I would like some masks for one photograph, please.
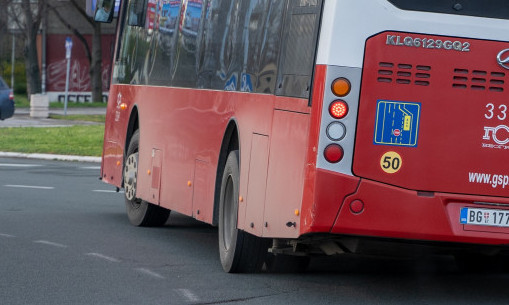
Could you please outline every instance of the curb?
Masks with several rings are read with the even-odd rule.
[[[101,161],[101,157],[81,156],[66,155],[44,154],[40,154],[36,153],[32,154],[25,153],[5,152],[0,152],[0,157],[19,158],[33,159],[46,160],[69,161],[100,163]]]

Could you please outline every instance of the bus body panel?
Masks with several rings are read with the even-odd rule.
[[[442,241],[481,244],[507,244],[508,229],[500,227],[460,224],[460,211],[467,207],[507,210],[509,174],[505,160],[509,130],[506,113],[508,103],[504,100],[508,71],[497,64],[497,55],[509,47],[505,30],[509,25],[508,20],[401,10],[384,0],[373,1],[368,8],[360,1],[325,1],[314,82],[324,89],[313,94],[313,105],[320,114],[313,113],[313,123],[321,127],[316,133],[316,125],[311,127],[311,144],[317,139],[318,153],[312,154],[313,145],[309,146],[308,161],[316,156],[318,168],[307,176],[303,206],[302,226],[301,234],[328,232],[342,235],[371,236],[415,240]],[[329,122],[328,106],[331,101],[330,78],[347,77],[352,81],[352,90],[360,85],[359,100],[344,97],[350,107],[357,107],[354,146],[345,145],[345,157],[353,156],[352,173],[324,160],[323,148],[331,142],[326,135]],[[385,114],[378,106],[391,104],[400,107],[411,106],[419,109],[419,130],[414,145],[401,145],[377,139],[377,120]],[[408,111],[396,118],[402,128],[393,131],[392,138],[401,137],[406,128],[417,121],[405,121],[405,117],[414,114]],[[398,171],[386,172],[383,168],[393,152],[400,155]],[[362,80],[345,75],[345,68],[362,69]],[[356,19],[361,15],[370,22],[360,24]],[[360,201],[363,207],[360,213],[353,211]],[[333,227],[329,227],[331,214],[335,215]],[[378,122],[391,124],[391,119]],[[320,216],[315,216],[314,211],[321,211]],[[387,64],[393,65],[394,69],[387,68]],[[405,71],[410,66],[415,70]]]
[[[367,180],[362,179],[357,192],[346,198],[331,233],[374,236],[401,239],[452,242],[476,244],[492,244],[497,245],[508,244],[509,228],[467,225],[460,224],[460,209],[464,207],[479,207],[478,202],[489,200],[495,200],[499,205],[495,209],[509,211],[509,200],[505,198],[492,198],[480,196],[471,196],[437,193],[429,193],[407,190]],[[361,200],[365,207],[362,213],[353,213],[349,208],[350,203],[356,200]]]
[[[127,129],[130,111],[135,105],[138,109],[140,134],[139,165],[137,196],[147,201],[209,223],[213,221],[215,186],[220,147],[228,124],[232,119],[238,124],[240,143],[240,195],[243,199],[239,209],[239,226],[252,234],[293,237],[298,237],[297,226],[287,227],[288,222],[298,223],[302,199],[302,183],[304,179],[304,160],[307,144],[307,131],[309,127],[309,109],[307,100],[269,95],[176,88],[120,85],[114,85],[108,110],[108,116],[118,127],[107,129],[108,143],[115,143],[115,149],[105,149],[103,159],[103,173],[108,177],[105,182],[121,181],[121,166],[115,165],[122,159],[125,135],[115,131]],[[265,185],[260,189],[254,188],[249,195],[250,185],[260,178]],[[118,92],[121,96],[121,102],[129,105],[125,111],[116,108]],[[253,140],[258,137],[265,137],[267,146],[263,147]],[[265,153],[265,160],[258,164],[252,160]],[[291,148],[287,151],[280,149],[269,152],[269,146]],[[154,167],[154,161],[160,156],[160,162]],[[272,177],[266,182],[268,172]],[[273,112],[277,113],[273,122]],[[286,214],[284,220],[279,217]],[[258,218],[255,213],[261,213]]]
[[[353,171],[357,176],[415,190],[497,196],[507,196],[509,188],[509,167],[504,160],[508,155],[509,129],[508,102],[505,94],[509,88],[506,84],[509,71],[496,64],[497,53],[509,48],[509,43],[409,33],[385,32],[370,38],[366,45],[363,80],[360,103],[358,129]],[[382,157],[389,151],[398,152],[401,161],[400,169],[394,173],[384,171],[380,164]],[[490,179],[486,182],[476,176],[483,175],[495,177],[497,181]]]

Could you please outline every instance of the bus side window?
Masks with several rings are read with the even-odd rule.
[[[145,21],[147,13],[147,0],[130,0],[129,2],[128,15],[128,24],[129,26],[133,26],[144,27],[145,25]]]
[[[280,55],[280,60],[276,94],[286,96],[308,98],[310,93],[312,71],[316,53],[318,32],[322,2],[321,0],[290,0],[287,15],[285,19],[282,51]]]

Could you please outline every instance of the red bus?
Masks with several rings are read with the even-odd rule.
[[[108,104],[101,173],[103,181],[125,190],[127,214],[132,224],[139,226],[165,225],[171,210],[218,227],[221,263],[226,272],[253,272],[265,267],[276,270],[285,264],[304,269],[311,255],[359,252],[371,241],[441,245],[456,249],[458,254],[502,253],[509,242],[509,165],[505,161],[509,154],[508,84],[509,80],[509,12],[503,0],[482,1],[400,0],[373,0],[368,2],[353,0],[191,0],[169,1],[156,0],[122,0],[119,16],[112,80]]]

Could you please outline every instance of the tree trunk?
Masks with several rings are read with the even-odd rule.
[[[41,84],[40,71],[38,61],[38,56],[36,42],[36,37],[32,38],[28,38],[26,39],[24,51],[25,67],[27,82],[27,93],[29,97],[33,94],[41,93]]]
[[[39,66],[38,60],[37,45],[37,34],[39,27],[39,23],[38,19],[34,20],[32,13],[30,2],[29,0],[23,0],[22,6],[26,21],[25,42],[24,54],[25,62],[25,66],[27,81],[27,91],[29,98],[31,94],[41,93],[41,82]]]
[[[101,34],[101,24],[96,22],[94,25],[94,31],[92,45],[92,57],[90,65],[90,77],[91,81],[92,101],[95,102],[102,102],[102,57]]]

